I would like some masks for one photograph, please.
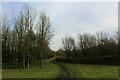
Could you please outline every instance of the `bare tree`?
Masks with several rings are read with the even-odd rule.
[[[53,30],[51,28],[50,19],[48,15],[44,12],[44,11],[40,13],[38,23],[37,21],[37,26],[36,30],[37,28],[38,38],[38,43],[39,57],[38,55],[39,59],[38,63],[40,63],[42,69],[43,65],[43,55],[45,51],[45,49],[44,51],[45,47],[49,46],[51,38],[52,38],[53,34]]]
[[[72,37],[64,36],[66,37],[62,39],[63,47],[63,49],[66,51],[67,57],[68,58],[72,57],[71,56],[70,52],[74,49],[75,49],[75,42],[73,38]]]
[[[22,59],[23,64],[23,68],[29,68],[29,60],[30,52],[32,51],[30,51],[32,44],[31,36],[32,38],[31,34],[32,36],[33,32],[32,34],[33,30],[32,32],[33,28],[32,30],[34,24],[35,14],[32,8],[30,7],[32,6],[26,5],[25,5],[22,10],[21,9],[20,16],[16,19],[15,23],[15,27],[18,35],[18,41],[19,45],[18,43],[19,47],[18,45],[19,52],[17,52],[21,54],[22,52],[23,61]]]
[[[25,52],[26,57],[25,55],[26,59],[26,65],[25,65],[28,69],[29,67],[29,58],[31,53],[33,38],[34,33],[33,30],[35,18],[35,14],[36,16],[34,9],[29,5],[25,5],[23,12],[24,17],[25,21],[25,32],[24,30],[25,33],[24,34],[26,38],[25,39],[26,48],[27,48]]]
[[[17,43],[18,48],[17,46],[18,59],[17,57],[18,61],[18,67],[20,67],[21,65],[20,65],[22,61],[22,63],[22,67],[25,68],[25,54],[23,53],[24,51],[24,41],[23,43],[24,39],[23,41],[24,37],[23,39],[24,35],[24,29],[25,23],[23,13],[21,12],[19,17],[16,19],[15,20],[14,24],[16,32],[17,32],[18,40],[18,45]]]
[[[109,35],[106,33],[101,31],[101,32],[96,33],[97,38],[97,42],[99,43],[96,44],[100,44],[103,45],[107,43],[109,39]]]

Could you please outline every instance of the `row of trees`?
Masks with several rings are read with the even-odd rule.
[[[36,11],[29,5],[24,5],[24,6],[17,17],[15,17],[12,21],[7,18],[5,17],[7,16],[2,17],[2,51],[3,67],[5,64],[14,65],[18,65],[18,67],[29,68],[29,64],[35,63],[37,62],[41,67],[42,69],[43,65],[43,59],[48,58],[54,56],[54,52],[52,51],[51,50],[49,46],[50,44],[51,39],[53,35],[53,30],[52,30],[49,16],[43,11],[39,14],[37,16],[37,11]]]
[[[66,37],[62,39],[63,46],[61,51],[60,49],[58,52],[58,55],[65,53],[64,56],[64,57],[71,58],[89,57],[105,56],[116,56],[114,55],[118,56],[118,34],[117,32],[115,36],[110,36],[110,35],[106,33],[101,31],[102,32],[97,32],[94,36],[94,34],[85,33],[81,34],[82,33],[77,34],[77,41],[75,41],[75,39],[73,37],[69,36],[64,36]]]

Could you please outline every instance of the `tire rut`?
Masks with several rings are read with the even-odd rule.
[[[61,72],[61,74],[56,78],[75,78],[75,76],[72,76],[66,67],[62,64],[58,62],[55,62],[56,64],[60,66]]]

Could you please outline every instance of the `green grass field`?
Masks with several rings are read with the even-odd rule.
[[[50,62],[46,62],[44,65],[44,68],[42,69],[41,70],[40,66],[36,65],[38,66],[30,66],[30,68],[28,69],[3,69],[2,73],[2,77],[5,78],[57,78],[55,77],[59,76],[60,72],[60,70],[59,66],[55,64]]]
[[[94,65],[84,64],[86,65],[82,64],[68,64],[64,63],[63,65],[68,69],[68,72],[70,72],[71,77],[72,76],[74,76],[78,78],[118,78],[118,67],[116,66],[100,65]]]
[[[67,70],[68,73],[69,71],[70,76],[74,78],[118,78],[118,67],[116,66],[112,66],[100,65],[96,65],[80,64],[73,64],[63,63],[59,63],[62,64]],[[36,65],[38,66],[30,66],[30,68],[28,69],[3,69],[2,73],[2,77],[5,78],[56,78],[61,74],[62,70],[61,71],[60,65],[56,64],[52,62],[47,62],[44,64],[44,68],[42,69],[41,70],[40,66]]]

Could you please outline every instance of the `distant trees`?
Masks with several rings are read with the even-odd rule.
[[[78,50],[82,53],[79,55],[83,56],[81,55],[87,55],[84,53],[88,53],[90,52],[86,49],[91,48],[97,45],[96,43],[96,39],[95,35],[89,34],[88,33],[80,34],[80,33],[76,35],[78,36],[77,42]]]
[[[57,54],[58,58],[56,58],[56,61],[61,62],[73,63],[88,64],[96,64],[113,65],[119,65],[120,63],[119,64],[118,52],[119,46],[118,48],[119,42],[117,39],[118,35],[117,33],[114,38],[114,36],[111,36],[106,33],[101,31],[102,32],[97,32],[96,35],[95,35],[88,33],[83,33],[83,34],[81,33],[77,34],[77,42],[73,41],[75,39],[70,37],[64,36],[66,37],[62,38],[63,46],[61,52],[58,50]],[[74,44],[74,48],[75,47],[73,50],[73,45],[71,44],[75,43],[77,44]],[[62,53],[62,55],[63,55],[65,56],[60,57]],[[69,52],[69,56],[67,56],[68,54],[68,50]],[[65,54],[67,55],[64,55]]]
[[[66,36],[64,37],[66,38],[62,39],[63,47],[66,53],[67,58],[70,58],[71,56],[71,51],[75,49],[75,42],[73,38],[71,37]]]
[[[74,41],[74,38],[69,37],[65,36],[66,37],[62,39],[63,47],[63,51],[64,49],[67,55],[68,53],[68,50],[70,54],[69,55],[69,57],[73,58],[84,57],[90,57],[103,56],[107,56],[111,55],[109,56],[114,55],[114,56],[116,55],[117,57],[118,49],[118,43],[117,39],[112,36],[111,36],[106,33],[101,31],[102,32],[97,32],[96,35],[95,35],[88,33],[83,33],[83,34],[81,33],[77,34],[77,42]],[[117,33],[116,36],[118,36]]]
[[[2,33],[2,50],[3,67],[10,64],[8,63],[13,63],[10,65],[15,66],[14,67],[16,66],[24,68],[29,68],[29,65],[38,62],[40,65],[42,69],[43,65],[43,59],[47,58],[51,56],[53,57],[54,56],[54,52],[52,51],[51,50],[49,46],[53,35],[53,31],[52,30],[49,16],[44,12],[41,12],[39,18],[40,19],[36,19],[36,11],[29,5],[25,5],[18,16],[15,18],[14,19],[13,24],[12,22],[10,23],[8,19],[4,17],[3,16],[2,23],[2,28],[3,26]],[[37,23],[37,24],[34,23],[38,22]],[[10,25],[11,24],[13,25]]]

